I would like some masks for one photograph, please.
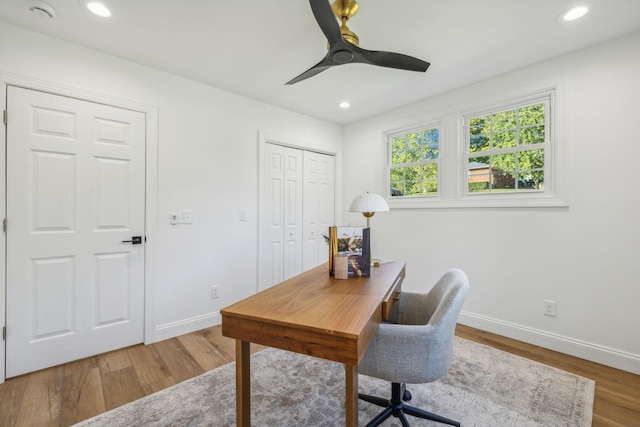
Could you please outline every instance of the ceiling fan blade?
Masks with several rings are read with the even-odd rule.
[[[294,78],[286,83],[286,85],[291,85],[307,79],[316,75],[336,64],[329,60],[327,55],[323,60],[309,69]]]
[[[359,48],[352,49],[352,50],[356,57],[353,62],[362,62],[377,66],[413,71],[424,72],[428,69],[430,63],[411,56],[398,53],[381,51],[371,51]]]
[[[343,40],[339,26],[330,4],[327,0],[309,0],[312,11],[317,22],[328,41],[330,46]]]

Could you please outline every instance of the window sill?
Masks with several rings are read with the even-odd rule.
[[[561,208],[569,206],[569,203],[553,195],[547,194],[528,194],[519,196],[510,195],[506,197],[503,195],[487,195],[467,196],[463,198],[456,199],[430,198],[391,198],[387,199],[388,204],[391,209],[435,209],[468,208],[541,208],[556,207]]]

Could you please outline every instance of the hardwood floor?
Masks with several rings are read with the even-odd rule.
[[[235,342],[221,335],[221,328],[217,326],[146,346],[138,345],[13,378],[0,385],[0,426],[67,426],[157,391],[235,360]],[[455,334],[460,336],[596,380],[593,427],[640,426],[640,376],[632,374],[468,327],[459,325]],[[262,348],[252,345],[252,352]]]

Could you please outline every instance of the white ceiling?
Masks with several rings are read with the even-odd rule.
[[[397,52],[417,57],[432,64],[425,74],[356,64],[335,67],[295,85],[285,86],[287,81],[319,62],[326,52],[326,41],[315,21],[307,0],[105,0],[114,14],[108,19],[93,16],[81,4],[81,0],[45,0],[57,11],[54,19],[40,18],[28,10],[28,4],[37,0],[0,0],[0,20],[271,104],[339,124],[345,124],[549,58],[640,30],[640,0],[359,0],[360,10],[349,22],[350,29],[359,35],[361,48]],[[562,24],[556,19],[562,11],[578,3],[587,3],[591,10],[582,20]],[[341,100],[350,100],[352,107],[347,110],[337,108]]]

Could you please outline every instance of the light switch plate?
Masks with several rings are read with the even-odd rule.
[[[188,210],[180,210],[179,213],[179,223],[184,224],[191,224],[192,222],[192,211]]]

